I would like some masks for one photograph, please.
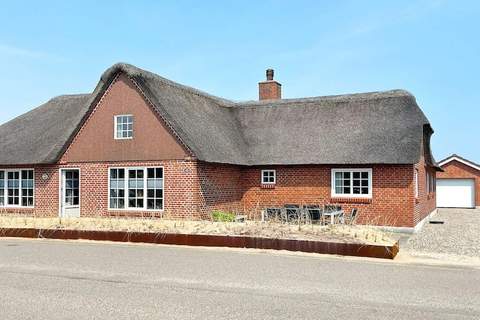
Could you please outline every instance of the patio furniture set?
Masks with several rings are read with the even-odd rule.
[[[351,225],[354,224],[358,213],[358,209],[354,208],[348,213],[345,213],[341,206],[335,205],[326,205],[322,206],[316,205],[306,205],[302,206],[295,204],[286,204],[282,207],[270,207],[262,211],[262,221],[277,221],[285,223],[316,223],[324,225],[327,224],[347,224]]]

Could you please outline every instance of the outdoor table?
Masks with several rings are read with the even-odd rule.
[[[331,222],[331,224],[334,224],[335,220],[335,217],[343,214],[343,210],[335,210],[337,211],[325,212],[324,213],[325,216],[330,216]]]

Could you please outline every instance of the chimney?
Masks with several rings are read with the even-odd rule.
[[[266,72],[266,81],[260,82],[259,85],[259,100],[277,99],[281,99],[281,84],[274,80],[273,81],[274,75],[274,70],[272,69],[267,69]]]

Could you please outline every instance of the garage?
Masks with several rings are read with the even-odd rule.
[[[475,179],[437,179],[437,207],[460,208],[475,208]]]

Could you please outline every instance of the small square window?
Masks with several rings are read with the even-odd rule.
[[[262,176],[261,183],[264,184],[275,184],[276,182],[276,171],[274,170],[262,170]]]
[[[119,116],[115,116],[114,120],[115,124],[114,125],[115,130],[114,137],[116,139],[132,139],[133,137],[133,116],[131,115],[117,115]]]

